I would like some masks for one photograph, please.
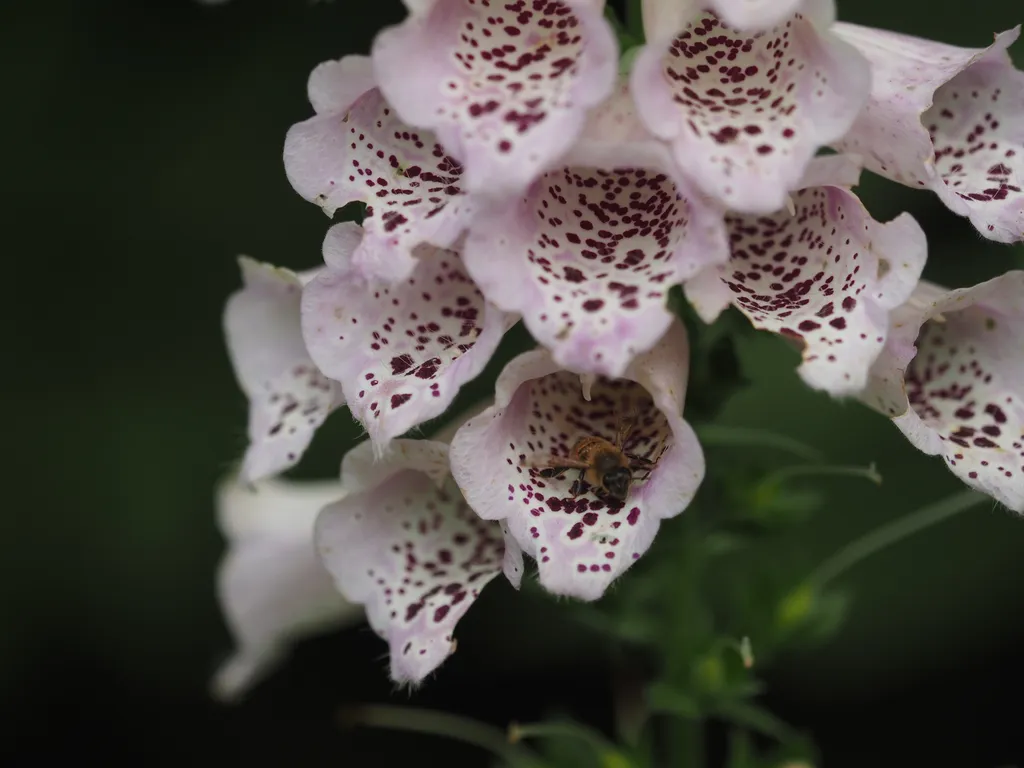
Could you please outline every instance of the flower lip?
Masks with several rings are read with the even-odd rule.
[[[466,0],[438,0],[398,25],[380,32],[371,53],[377,78],[387,99],[409,123],[435,130],[443,145],[465,165],[465,185],[471,192],[499,199],[520,194],[540,173],[571,147],[582,127],[586,112],[610,93],[617,72],[616,39],[598,4],[592,0],[558,0],[540,5],[519,0],[495,10]]]
[[[642,118],[653,133],[671,144],[677,163],[703,190],[734,210],[747,213],[769,213],[779,209],[818,148],[842,137],[851,126],[868,95],[871,80],[867,62],[851,45],[836,38],[827,28],[832,15],[817,7],[829,3],[807,3],[805,8],[766,32],[738,33],[706,10],[671,39],[664,35],[654,39],[638,54],[630,82]]]
[[[352,601],[365,605],[371,627],[389,643],[392,679],[401,683],[419,683],[454,651],[454,628],[486,584],[506,568],[508,573],[521,577],[522,563],[514,542],[504,543],[501,526],[478,518],[462,499],[447,471],[448,455],[446,444],[425,440],[398,440],[392,453],[378,461],[367,442],[347,453],[342,463],[342,481],[356,484],[344,499],[323,509],[316,522],[315,545],[341,593]]]
[[[685,332],[677,322],[656,349],[634,361],[623,380],[597,377],[590,382],[590,400],[584,398],[579,377],[560,368],[545,350],[530,351],[511,361],[498,379],[495,405],[467,422],[455,435],[451,451],[452,472],[469,503],[483,518],[503,520],[521,548],[538,562],[541,583],[552,592],[588,600],[595,599],[648,548],[662,519],[679,514],[690,501],[704,474],[703,458],[695,436],[681,416],[687,356]],[[601,475],[593,467],[609,443],[640,459],[623,501],[607,492],[607,474]],[[632,428],[624,441],[616,437],[625,420]],[[594,460],[584,470],[567,458]],[[564,474],[558,470],[567,463],[571,466]]]
[[[1017,512],[1024,513],[1024,369],[1024,358],[1020,354],[1020,340],[1024,334],[1024,271],[1012,271],[977,286],[942,292],[925,282],[894,318],[892,334],[872,371],[871,383],[860,399],[891,418],[912,444],[927,454],[942,455],[949,469],[968,485],[987,494]]]

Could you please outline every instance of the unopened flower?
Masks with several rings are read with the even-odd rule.
[[[339,590],[347,599],[365,606],[370,626],[389,643],[391,676],[396,682],[417,683],[438,667],[455,649],[454,628],[484,587],[503,570],[517,588],[522,575],[522,556],[514,541],[505,539],[501,525],[481,519],[469,508],[449,474],[447,444],[425,440],[397,440],[390,455],[375,462],[372,447],[366,442],[347,453],[342,464],[342,484],[350,491],[345,498],[324,508],[316,523],[316,545]]]
[[[582,128],[586,112],[611,93],[617,68],[617,43],[603,14],[602,0],[553,0],[540,4],[527,0],[493,4],[471,0],[423,0],[407,4],[411,12],[405,21],[378,34],[371,53],[380,88],[399,116],[413,125],[434,130],[445,148],[465,166],[464,186],[471,191],[499,197],[518,194],[572,145]]]
[[[557,365],[575,371],[620,377],[635,355],[653,347],[669,327],[673,317],[666,307],[667,291],[709,264],[723,261],[728,254],[720,210],[710,207],[680,179],[673,177],[672,162],[665,147],[652,139],[634,115],[628,91],[623,87],[594,113],[586,133],[567,158],[568,165],[547,172],[515,203],[473,225],[465,247],[467,269],[486,296],[503,309],[520,313],[533,336],[550,350]]]
[[[1024,72],[1015,69],[1006,50],[1019,36],[1020,26],[996,36],[994,44],[984,49],[961,48],[892,32],[843,23],[835,25],[836,34],[855,46],[872,64],[871,98],[851,130],[836,146],[862,155],[867,168],[907,186],[929,188],[955,213],[968,217],[982,235],[1002,243],[1024,239]]]
[[[538,562],[540,583],[553,593],[593,601],[651,545],[662,519],[676,516],[687,507],[704,476],[704,458],[694,433],[681,416],[688,370],[688,349],[685,331],[677,321],[654,349],[634,360],[621,380],[595,376],[584,394],[579,376],[563,370],[544,349],[532,350],[512,360],[498,378],[494,406],[468,421],[456,432],[451,451],[451,470],[471,507],[484,519],[504,521],[518,545]],[[576,466],[571,454],[581,439],[599,437],[621,450],[631,474],[624,488],[620,469],[616,470],[616,489],[600,488],[595,482],[613,485],[606,473],[616,468],[597,466],[590,473]]]
[[[314,433],[332,410],[343,404],[341,387],[323,375],[312,362],[302,337],[300,321],[300,302],[303,281],[311,278],[313,273],[299,274],[241,256],[239,260],[244,286],[228,299],[223,320],[229,355],[238,381],[249,400],[248,446],[241,471],[244,478],[253,481],[278,473],[294,465],[308,446]]]
[[[895,314],[887,346],[873,368],[871,385],[862,397],[866,403],[891,418],[913,445],[928,454],[941,455],[951,470],[968,485],[987,494],[1019,513],[1024,513],[1024,315],[1024,271],[1013,271],[973,287],[948,291],[923,282],[912,299]]]
[[[314,520],[323,506],[345,495],[341,485],[336,482],[295,482],[271,479],[252,485],[230,477],[219,486],[217,494],[218,522],[229,546],[218,570],[217,587],[219,601],[237,648],[233,656],[221,666],[212,682],[213,694],[222,699],[233,699],[245,693],[286,654],[289,644],[305,636],[360,620],[363,611],[343,600],[317,557],[312,541]]]
[[[783,207],[790,189],[798,182],[816,151],[846,134],[868,96],[870,75],[867,62],[854,48],[831,34],[835,4],[830,0],[804,0],[792,14],[764,32],[739,32],[705,9],[682,28],[666,25],[653,31],[643,51],[636,58],[630,81],[641,118],[655,135],[669,142],[681,170],[693,178],[700,187],[732,209],[749,213],[771,213]]]
[[[294,188],[306,199],[318,203],[329,216],[348,203],[360,201],[367,205],[362,238],[353,257],[353,264],[367,276],[393,282],[406,278],[416,265],[412,249],[424,242],[444,248],[453,244],[470,220],[473,210],[461,188],[462,166],[449,156],[430,131],[414,128],[400,120],[376,87],[368,57],[349,56],[337,61],[328,61],[315,68],[309,78],[308,94],[317,115],[291,127],[285,140],[284,158],[286,173]]]
[[[390,440],[445,411],[462,385],[478,375],[492,356],[505,332],[516,320],[488,303],[466,273],[459,253],[430,246],[419,246],[415,268],[405,280],[390,286],[364,278],[353,262],[363,234],[359,225],[344,223],[333,226],[324,241],[325,268],[304,288],[302,303],[302,328],[313,359],[324,373],[339,380],[352,415],[363,424],[378,452],[383,452]]]
[[[869,368],[881,351],[887,334],[889,312],[909,298],[925,264],[927,249],[926,236],[914,219],[906,212],[885,225],[874,220],[849,187],[857,182],[859,168],[849,157],[835,156],[814,159],[793,197],[793,212],[782,210],[768,216],[732,215],[726,220],[733,253],[728,265],[710,268],[686,284],[686,295],[702,318],[710,323],[731,302],[757,326],[800,342],[804,361],[798,372],[808,385],[839,396],[858,392],[866,386]]]

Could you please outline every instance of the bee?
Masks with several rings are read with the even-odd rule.
[[[551,456],[545,463],[532,465],[541,470],[539,474],[547,478],[561,477],[568,470],[579,469],[579,476],[572,488],[572,498],[578,496],[584,486],[589,486],[617,501],[625,501],[630,487],[634,479],[644,480],[649,476],[657,461],[625,451],[624,447],[634,424],[632,418],[623,421],[613,442],[596,435],[584,436],[577,441],[567,457]],[[641,478],[633,478],[636,471],[646,472]]]

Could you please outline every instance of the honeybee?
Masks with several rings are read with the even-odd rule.
[[[547,478],[561,477],[568,469],[579,469],[578,480],[573,484],[572,497],[578,496],[584,486],[590,486],[618,501],[625,501],[633,479],[646,479],[654,468],[656,461],[625,451],[624,447],[634,422],[631,418],[622,421],[614,442],[596,435],[584,436],[577,441],[567,457],[552,456],[544,463],[530,465],[541,470],[540,475]],[[636,471],[646,472],[641,478],[633,478]]]

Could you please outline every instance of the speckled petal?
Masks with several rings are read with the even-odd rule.
[[[923,269],[928,249],[925,234],[909,213],[883,224],[873,220],[858,198],[843,186],[816,186],[793,193],[795,216],[784,210],[771,216],[732,216],[727,219],[733,252],[728,266],[711,269],[686,284],[685,294],[704,319],[712,321],[727,297],[758,328],[779,333],[802,344],[803,362],[798,372],[809,386],[840,396],[861,391],[867,383],[868,371],[884,345],[890,311],[909,297]]]
[[[339,482],[294,482],[272,479],[253,486],[231,477],[221,484],[217,493],[218,523],[229,545],[218,570],[217,585],[218,598],[237,650],[221,667],[212,682],[212,693],[224,701],[238,698],[261,679],[286,654],[289,644],[307,635],[360,620],[362,609],[341,599],[329,575],[317,558],[313,543],[314,520],[321,508],[345,495]]]
[[[1021,340],[1024,336],[1024,271],[1013,271],[971,288],[943,292],[923,283],[912,299],[895,313],[890,338],[872,370],[871,384],[861,398],[869,405],[888,416],[916,447],[928,454],[942,455],[950,469],[968,485],[989,495],[1019,513],[1024,513],[1024,357]]]
[[[541,172],[570,148],[582,128],[586,111],[610,94],[617,71],[617,46],[611,28],[601,14],[602,3],[591,0],[553,0],[543,3],[521,0],[494,5],[474,0],[437,0],[431,6],[378,34],[371,53],[381,90],[400,115],[411,124],[435,130],[442,144],[465,165],[465,186],[471,191],[498,197],[520,194]]]
[[[804,0],[798,12],[765,32],[741,33],[722,23],[712,12],[704,11],[674,38],[655,37],[637,57],[630,80],[640,115],[654,134],[670,142],[680,167],[706,191],[732,209],[747,213],[769,213],[780,209],[817,149],[845,135],[867,97],[870,83],[868,64],[853,47],[830,34],[831,0]]]
[[[229,355],[238,381],[249,400],[249,445],[244,458],[242,473],[247,480],[254,481],[282,471],[294,465],[308,446],[316,430],[333,409],[343,404],[341,387],[324,376],[312,362],[302,337],[299,315],[302,283],[299,276],[287,270],[241,256],[239,260],[244,286],[228,299],[223,320]]]
[[[746,31],[761,31],[782,22],[796,12],[802,0],[707,0],[703,4],[697,0],[642,0],[645,39],[653,40],[664,34],[665,30],[676,30],[682,28],[690,17],[698,15],[702,6],[716,13],[726,24],[735,29]]]
[[[834,26],[838,35],[855,46],[871,63],[873,72],[871,98],[851,130],[836,146],[862,155],[868,169],[909,186],[931,188],[953,212],[968,217],[982,235],[1002,243],[1024,240],[1024,72],[1015,69],[1006,49],[1019,37],[1020,26],[996,36],[994,44],[984,49],[961,48],[883,30],[842,23]]]
[[[359,240],[359,226],[343,222],[330,230],[323,245],[327,267],[304,289],[302,303],[302,328],[312,358],[326,374],[339,380],[353,416],[363,424],[374,445],[382,452],[390,440],[444,412],[462,385],[479,375],[514,319],[487,302],[468,276],[457,252],[420,245],[415,270],[403,282],[389,286],[364,279],[354,266],[352,255]]]
[[[495,405],[467,422],[456,434],[451,449],[452,472],[470,505],[485,519],[502,520],[523,551],[537,560],[541,584],[554,593],[593,601],[651,545],[662,519],[673,517],[685,510],[704,476],[704,459],[695,435],[681,415],[688,367],[688,351],[685,332],[677,322],[653,351],[636,359],[622,379],[597,378],[591,382],[589,401],[583,397],[580,377],[561,369],[544,349],[527,352],[510,362],[497,381]],[[543,477],[535,464],[548,465],[552,457],[566,457],[580,438],[595,435],[614,441],[623,417],[635,424],[625,443],[625,450],[655,463],[651,472],[637,471],[624,504],[577,480],[580,470],[569,470],[561,477]]]
[[[391,677],[399,683],[417,683],[433,671],[454,651],[453,629],[486,584],[499,574],[507,557],[500,525],[480,519],[466,503],[447,473],[438,477],[437,467],[447,456],[446,444],[419,440],[398,440],[392,453],[382,461],[374,461],[371,446],[365,442],[347,454],[342,465],[342,484],[348,484],[350,478],[362,482],[362,489],[325,508],[316,522],[316,545],[339,590],[351,601],[365,606],[371,627],[390,644]],[[372,485],[365,481],[364,468],[375,466]]]
[[[671,177],[672,161],[665,147],[651,138],[632,112],[628,91],[622,89],[594,114],[582,139],[568,156],[574,165],[545,173],[516,204],[477,219],[465,244],[466,267],[485,295],[502,309],[520,313],[532,335],[552,352],[556,364],[577,372],[621,376],[635,355],[653,348],[673,320],[666,306],[667,291],[710,264],[725,262],[728,252],[721,210],[708,205],[682,181]]]
[[[448,248],[458,238],[472,215],[472,206],[460,188],[462,167],[448,155],[429,131],[415,129],[398,119],[375,86],[367,57],[353,56],[319,65],[309,78],[309,97],[318,115],[291,127],[285,140],[284,159],[288,179],[301,196],[320,205],[329,216],[346,204],[359,200],[367,204],[363,239],[352,261],[366,275],[390,281],[405,279],[415,266],[412,250],[422,242]]]

